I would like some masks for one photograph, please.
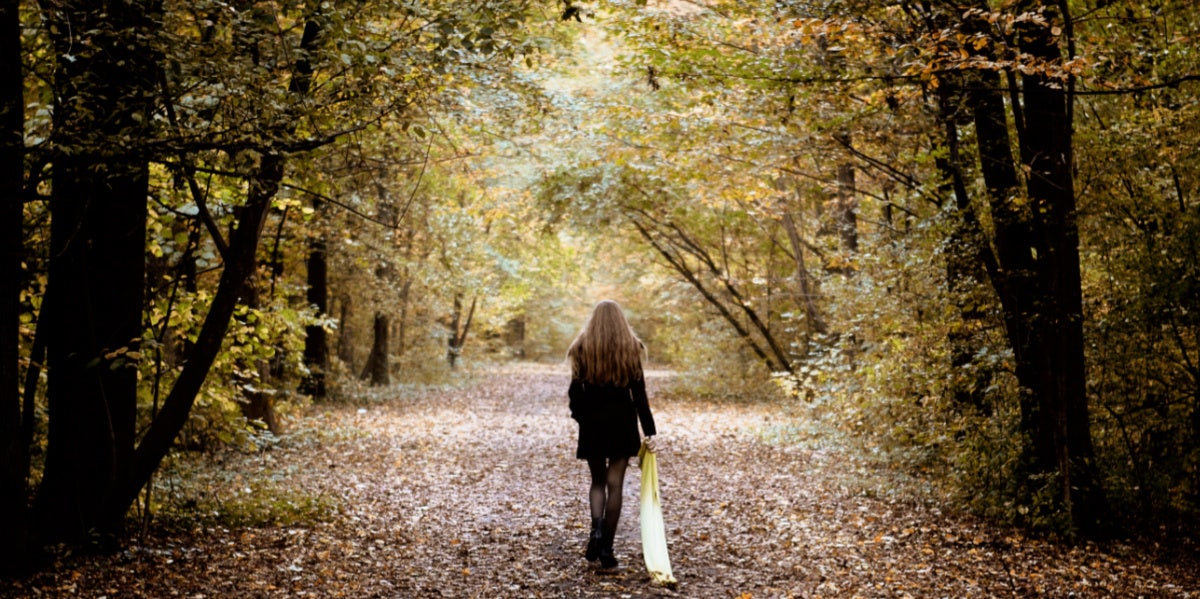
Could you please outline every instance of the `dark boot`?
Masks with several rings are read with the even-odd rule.
[[[596,560],[600,554],[603,536],[602,527],[602,519],[593,517],[592,522],[591,530],[585,554],[585,559],[590,562]]]
[[[613,547],[614,539],[614,535],[604,535],[600,544],[599,556],[600,563],[602,568],[614,568],[618,566],[618,561],[615,557]]]

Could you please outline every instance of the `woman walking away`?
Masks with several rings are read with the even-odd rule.
[[[579,436],[576,457],[587,461],[591,478],[590,494],[591,530],[585,554],[587,561],[599,560],[603,568],[613,568],[618,564],[613,551],[614,536],[619,521],[625,472],[630,457],[637,455],[641,444],[637,427],[639,418],[649,447],[653,451],[653,436],[656,432],[646,393],[642,362],[645,347],[629,326],[619,305],[612,300],[603,300],[595,306],[589,319],[568,350],[568,359],[571,365],[572,377],[568,393],[571,416],[579,423]]]

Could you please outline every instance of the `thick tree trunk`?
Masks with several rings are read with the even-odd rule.
[[[1086,533],[1097,532],[1108,518],[1106,501],[1095,466],[1087,403],[1079,240],[1073,175],[1072,116],[1071,97],[1061,82],[1040,74],[1023,75],[1025,129],[1021,141],[1031,211],[1040,217],[1039,235],[1031,240],[1037,251],[1037,283],[1040,293],[1037,309],[1031,316],[1045,346],[1040,355],[1044,360],[1037,372],[1038,407],[1035,432],[1038,465],[1053,465],[1058,472],[1061,499],[1070,512],[1075,527]],[[1050,26],[1068,15],[1057,15],[1054,7],[1048,7],[1049,24],[1030,23],[1018,28],[1021,50],[1052,65],[1062,63],[1062,54]],[[1036,2],[1028,8],[1041,8]]]
[[[306,326],[306,334],[304,356],[305,364],[309,371],[303,386],[304,391],[309,394],[317,401],[326,397],[326,378],[329,362],[328,333],[322,325]],[[328,300],[328,274],[325,235],[321,232],[309,239],[309,251],[307,263],[307,279],[308,287],[306,297],[309,304],[320,318],[326,318],[329,309]]]
[[[1014,354],[1016,375],[1020,386],[1021,425],[1031,442],[1028,462],[1035,473],[1054,473],[1057,477],[1058,499],[1070,515],[1075,528],[1086,534],[1100,531],[1107,517],[1107,505],[1095,468],[1086,399],[1081,286],[1072,161],[1071,99],[1060,83],[1036,74],[1023,75],[1022,103],[1011,103],[1007,109],[999,91],[1000,79],[996,73],[984,70],[969,99],[974,113],[981,172],[988,190],[994,234],[995,262],[987,268],[1002,305],[1006,333]],[[1053,65],[1063,58],[1050,28],[1058,19],[1051,8],[1048,24],[1025,23],[1018,30],[1022,51]],[[1006,109],[1014,110],[1022,167],[1027,173],[1025,194],[1028,201],[1021,201],[1019,170],[1013,158]]]
[[[1013,156],[1004,102],[1000,94],[1000,78],[995,72],[979,72],[980,83],[970,96],[976,131],[980,171],[987,189],[994,231],[995,265],[989,268],[989,276],[1002,305],[1006,334],[1014,354],[1016,375],[1022,386],[1020,402],[1022,419],[1027,422],[1034,410],[1035,400],[1030,384],[1035,376],[1038,346],[1032,342],[1027,315],[1034,305],[1033,288],[1034,256],[1029,242],[1033,237],[1030,211],[1021,207],[1017,166]]]
[[[20,192],[24,178],[24,156],[23,133],[24,120],[23,79],[21,56],[21,36],[18,0],[0,0],[0,574],[21,569],[28,555],[28,515],[26,478],[28,473],[27,448],[24,441],[19,380],[19,342],[20,292],[22,287],[23,221],[23,206]]]
[[[389,350],[389,316],[378,311],[374,316],[373,333],[373,341],[372,348],[360,378],[369,380],[372,386],[390,385]]]
[[[124,512],[111,510],[117,480],[124,475],[133,452],[139,342],[142,335],[148,165],[132,145],[145,138],[153,101],[155,62],[145,43],[154,36],[160,7],[158,2],[137,2],[108,6],[103,12],[87,3],[64,2],[48,12],[59,58],[55,84],[56,105],[54,142],[60,153],[54,161],[51,202],[50,305],[45,307],[40,326],[46,326],[50,379],[48,391],[49,425],[45,473],[35,505],[35,523],[42,541],[78,542],[92,532],[108,538],[119,530]]]
[[[52,210],[50,287],[57,301],[46,307],[41,326],[47,327],[48,367],[51,372],[48,391],[50,425],[45,478],[39,493],[40,517],[47,540],[79,540],[91,527],[114,533],[118,522],[102,522],[103,502],[96,499],[110,496],[112,485],[132,454],[137,384],[136,356],[139,348],[144,282],[144,249],[148,171],[144,162],[111,160],[105,165],[64,159],[55,164]]]

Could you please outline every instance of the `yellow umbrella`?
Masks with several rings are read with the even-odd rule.
[[[657,467],[655,453],[647,450],[644,443],[639,452],[641,472],[640,505],[640,523],[643,554],[648,571],[653,580],[661,585],[674,586],[677,582],[672,573],[667,547],[660,500]]]

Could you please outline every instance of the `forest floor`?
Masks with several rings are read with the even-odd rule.
[[[944,507],[903,476],[867,463],[835,445],[779,443],[770,431],[787,424],[773,405],[710,402],[657,395],[666,375],[647,377],[663,445],[659,455],[662,502],[677,589],[652,584],[642,563],[637,515],[639,471],[631,466],[617,541],[618,569],[604,572],[581,558],[588,525],[585,464],[573,459],[575,429],[566,409],[567,378],[560,368],[524,365],[486,373],[461,386],[391,389],[360,404],[312,408],[277,445],[258,453],[227,453],[188,473],[171,495],[186,506],[174,521],[164,515],[148,534],[116,554],[63,556],[54,567],[26,580],[0,583],[0,597],[398,597],[615,597],[763,598],[786,597],[1200,597],[1200,573],[1170,548],[1123,544],[1064,544],[992,526]]]

